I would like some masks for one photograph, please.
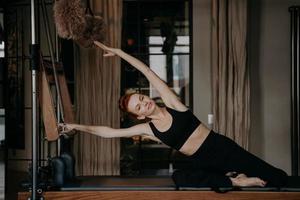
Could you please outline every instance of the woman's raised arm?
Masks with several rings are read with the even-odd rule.
[[[148,80],[158,91],[162,99],[166,105],[166,106],[180,110],[185,110],[187,109],[185,105],[181,103],[176,94],[168,87],[166,83],[157,76],[149,67],[139,60],[132,56],[126,53],[120,49],[111,48],[106,46],[99,42],[94,43],[108,53],[103,56],[111,56],[116,55],[127,61],[130,64],[142,73],[143,73]]]

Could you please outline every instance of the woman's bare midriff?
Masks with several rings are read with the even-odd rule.
[[[205,125],[201,123],[190,136],[184,144],[179,150],[182,153],[189,156],[194,154],[200,147],[203,143],[209,134],[210,133],[210,129],[208,129]]]

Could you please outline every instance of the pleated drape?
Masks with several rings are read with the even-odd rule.
[[[120,59],[116,57],[103,58],[103,51],[99,49],[91,49],[77,48],[75,51],[76,66],[75,70],[76,78],[75,83],[76,87],[75,94],[76,115],[78,123],[89,125],[99,125],[110,126],[115,128],[119,128],[120,117],[119,116],[118,101],[120,93]],[[76,160],[76,171],[78,175],[120,175],[120,142],[118,138],[111,139],[107,139],[84,133],[76,134],[74,141],[74,152]],[[104,19],[107,31],[105,44],[117,48],[121,47],[122,2],[123,0],[94,0],[90,2],[94,14],[100,14]]]
[[[212,83],[212,108],[214,116],[214,130],[218,132],[222,133],[236,141],[239,144],[246,149],[248,149],[250,126],[250,82],[249,71],[247,63],[247,50],[246,46],[247,36],[247,0],[213,0],[212,3]]]

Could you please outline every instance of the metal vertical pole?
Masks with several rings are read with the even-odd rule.
[[[61,113],[63,113],[63,109],[62,104],[57,103],[57,122],[60,123],[62,118],[63,122],[64,120],[64,113],[61,117]],[[55,32],[55,58],[56,62],[59,62],[59,51],[58,44],[59,46],[58,39],[58,35],[56,30]],[[57,156],[59,156],[61,152],[61,138],[59,137],[57,141]],[[60,91],[57,91],[57,102],[61,101],[60,100],[60,94],[58,92]],[[61,108],[62,110],[60,110]]]
[[[31,199],[34,200],[36,199],[37,171],[37,155],[36,150],[37,152],[36,135],[37,137],[36,130],[36,117],[37,113],[36,106],[37,108],[36,95],[36,72],[38,65],[38,57],[39,59],[38,52],[38,48],[36,43],[35,28],[35,1],[31,0],[31,32],[32,36],[31,53],[31,60],[32,80],[32,184]]]
[[[55,33],[55,52],[56,62],[59,62],[59,40],[57,30],[55,29],[56,30]],[[61,112],[62,111],[63,114],[63,109],[64,108],[59,106],[62,104],[56,104],[58,105],[57,108],[57,120],[59,124],[61,122],[61,118],[64,122],[64,113],[61,117]],[[61,151],[61,138],[59,137],[57,141],[57,155],[60,155]],[[60,94],[58,94],[57,97],[57,102],[59,102],[59,98]],[[59,110],[61,109],[62,109],[62,110]]]

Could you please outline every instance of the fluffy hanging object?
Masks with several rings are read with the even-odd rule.
[[[54,18],[58,34],[61,38],[72,39],[78,43],[82,46],[87,48],[94,47],[94,41],[103,42],[105,37],[105,27],[104,23],[103,18],[99,16],[95,16],[89,13],[86,13],[84,8],[80,0],[56,0],[53,8],[54,10]]]
[[[68,39],[76,39],[81,36],[80,35],[81,31],[84,30],[86,26],[85,13],[80,0],[56,0],[54,6],[54,18],[58,34],[60,37]]]

